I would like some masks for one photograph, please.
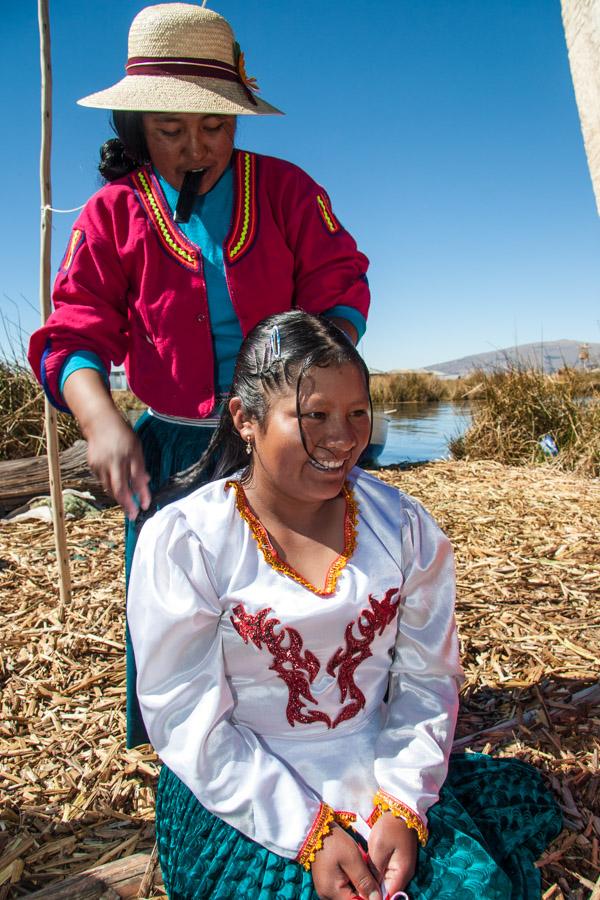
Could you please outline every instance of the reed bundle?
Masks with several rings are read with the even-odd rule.
[[[42,390],[27,367],[21,363],[0,359],[0,460],[16,459],[40,455],[45,452],[44,421],[44,398]],[[82,436],[76,422],[71,416],[59,412],[58,417],[58,432],[60,449],[66,449]]]
[[[431,373],[425,372],[407,371],[372,375],[370,381],[372,399],[374,404],[388,406],[405,402],[432,402],[446,400],[461,399],[471,386],[471,379],[457,379],[443,380]]]
[[[458,459],[491,459],[509,464],[535,463],[546,458],[539,442],[546,435],[550,435],[558,449],[558,455],[551,460],[555,467],[594,476],[600,475],[600,394],[593,381],[583,373],[567,370],[555,377],[547,377],[540,372],[515,369],[504,373],[478,373],[478,402],[474,405],[472,425],[465,435],[450,442],[451,454]]]

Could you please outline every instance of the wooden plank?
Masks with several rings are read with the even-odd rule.
[[[116,900],[120,898],[137,898],[146,872],[154,866],[154,860],[151,853],[137,853],[128,857],[99,866],[33,893],[29,897],[44,900],[100,900]],[[160,871],[157,867],[152,882],[147,878],[145,886],[149,896],[153,887],[163,885]]]

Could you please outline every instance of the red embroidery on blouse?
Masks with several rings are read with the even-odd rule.
[[[366,704],[365,696],[354,681],[354,674],[358,666],[372,654],[370,647],[377,634],[381,636],[386,627],[395,620],[400,600],[400,588],[392,588],[387,591],[382,602],[369,595],[370,609],[363,609],[356,620],[348,624],[345,630],[346,647],[337,649],[327,664],[327,673],[337,678],[342,704],[350,696],[350,702],[343,706],[333,722],[326,713],[313,709],[306,710],[305,701],[319,705],[309,689],[321,668],[318,658],[308,649],[303,652],[303,641],[299,631],[284,625],[277,634],[274,629],[282,623],[276,618],[267,618],[272,608],[264,608],[254,615],[247,613],[242,603],[236,606],[230,619],[233,625],[246,644],[250,641],[260,650],[264,646],[274,659],[270,667],[286,683],[289,694],[286,716],[292,728],[297,721],[303,725],[322,720],[330,729],[356,715]],[[361,637],[354,636],[354,626],[359,630]]]
[[[262,642],[273,657],[273,662],[270,667],[286,683],[289,693],[286,716],[292,728],[296,722],[307,724],[317,721],[323,721],[330,727],[331,721],[328,715],[316,710],[303,711],[304,704],[301,698],[316,705],[317,701],[312,694],[309,686],[314,680],[320,669],[320,663],[316,656],[307,649],[302,655],[303,641],[298,631],[289,627],[282,627],[277,635],[273,629],[281,624],[277,618],[266,619],[272,609],[268,608],[259,611],[255,616],[245,612],[243,605],[239,604],[234,608],[231,622],[246,644],[250,640],[258,649],[262,649]],[[287,636],[288,645],[283,644]]]
[[[355,716],[365,705],[365,697],[354,681],[354,674],[358,666],[366,659],[372,656],[371,645],[377,633],[381,636],[386,627],[395,619],[400,599],[399,588],[392,588],[387,591],[383,600],[378,602],[371,594],[369,600],[371,609],[363,609],[355,622],[348,623],[345,632],[346,649],[338,648],[327,664],[327,673],[334,677],[338,669],[337,678],[340,689],[340,698],[343,703],[348,696],[352,701],[343,707],[331,726],[335,727],[340,723]],[[356,637],[353,630],[356,624],[361,637]],[[392,600],[395,594],[397,599]]]

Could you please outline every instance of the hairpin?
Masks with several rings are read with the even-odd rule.
[[[281,342],[280,331],[278,325],[274,325],[271,331],[270,336],[270,341],[271,355],[273,359],[279,359],[281,356]]]

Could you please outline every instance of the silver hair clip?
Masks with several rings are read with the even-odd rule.
[[[273,359],[279,359],[281,356],[281,344],[280,331],[278,325],[274,325],[271,331],[270,336],[270,343],[271,355]]]

